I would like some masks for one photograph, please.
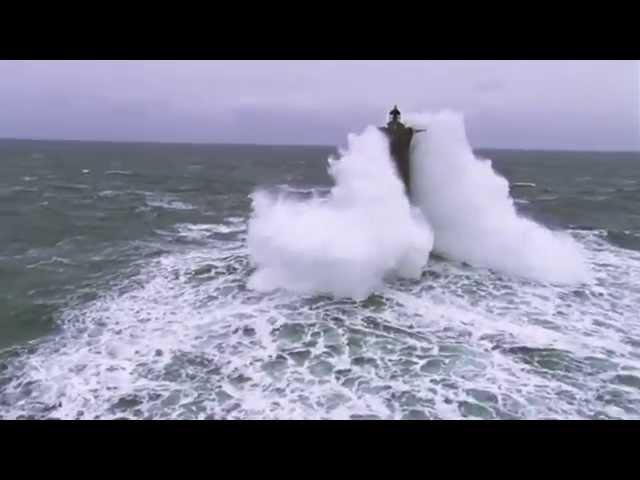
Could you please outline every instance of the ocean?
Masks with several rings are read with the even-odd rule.
[[[335,147],[216,145],[0,140],[0,418],[136,419],[640,419],[640,153],[478,150],[475,155],[492,160],[493,169],[509,181],[517,213],[555,231],[565,231],[583,248],[591,279],[569,285],[527,278],[433,253],[417,278],[387,278],[362,300],[322,293],[253,289],[248,281],[255,272],[247,243],[253,193],[259,189],[285,192],[302,202],[313,196],[325,196],[334,183],[327,170],[327,158],[337,153]],[[447,188],[455,195],[458,187],[454,179]]]

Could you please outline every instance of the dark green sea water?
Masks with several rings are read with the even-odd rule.
[[[569,230],[587,249],[597,280],[579,288],[535,284],[435,259],[417,284],[398,282],[364,302],[258,294],[247,289],[246,223],[251,207],[249,196],[257,186],[283,186],[308,191],[331,187],[325,161],[334,148],[25,141],[0,140],[0,418],[508,418],[640,418],[640,157],[639,153],[480,151],[513,184],[522,182],[536,185],[512,187],[520,212],[554,229]]]

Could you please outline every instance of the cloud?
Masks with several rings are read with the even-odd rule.
[[[478,82],[474,85],[474,90],[479,93],[494,93],[499,92],[505,89],[506,87],[505,83],[499,80],[495,79],[488,79],[490,80],[485,80]]]

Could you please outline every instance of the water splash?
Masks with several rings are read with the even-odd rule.
[[[350,135],[348,150],[341,152],[340,160],[330,159],[329,172],[336,184],[327,197],[300,201],[283,195],[260,191],[252,195],[254,212],[249,227],[249,251],[257,269],[250,282],[252,289],[267,290],[282,288],[303,293],[327,293],[359,299],[365,298],[381,285],[384,278],[393,275],[417,279],[428,259],[433,242],[432,232],[419,210],[411,206],[404,193],[403,184],[396,174],[390,158],[387,141],[383,134],[373,127],[369,127],[360,135]]]
[[[475,157],[467,139],[462,115],[448,111],[435,114],[408,114],[409,124],[428,130],[414,139],[412,157],[412,188],[415,198],[434,230],[435,241],[434,250],[451,259],[467,262],[475,266],[496,269],[505,273],[545,282],[573,283],[587,280],[589,276],[585,263],[583,249],[566,233],[553,231],[518,215],[509,191],[509,182],[494,171],[490,160]]]

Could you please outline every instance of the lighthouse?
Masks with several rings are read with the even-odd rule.
[[[389,141],[390,153],[396,167],[397,172],[404,184],[407,195],[411,199],[411,167],[410,162],[411,144],[414,134],[425,131],[406,126],[401,121],[401,113],[396,104],[393,109],[389,112],[389,120],[386,126],[380,128],[386,135]]]

